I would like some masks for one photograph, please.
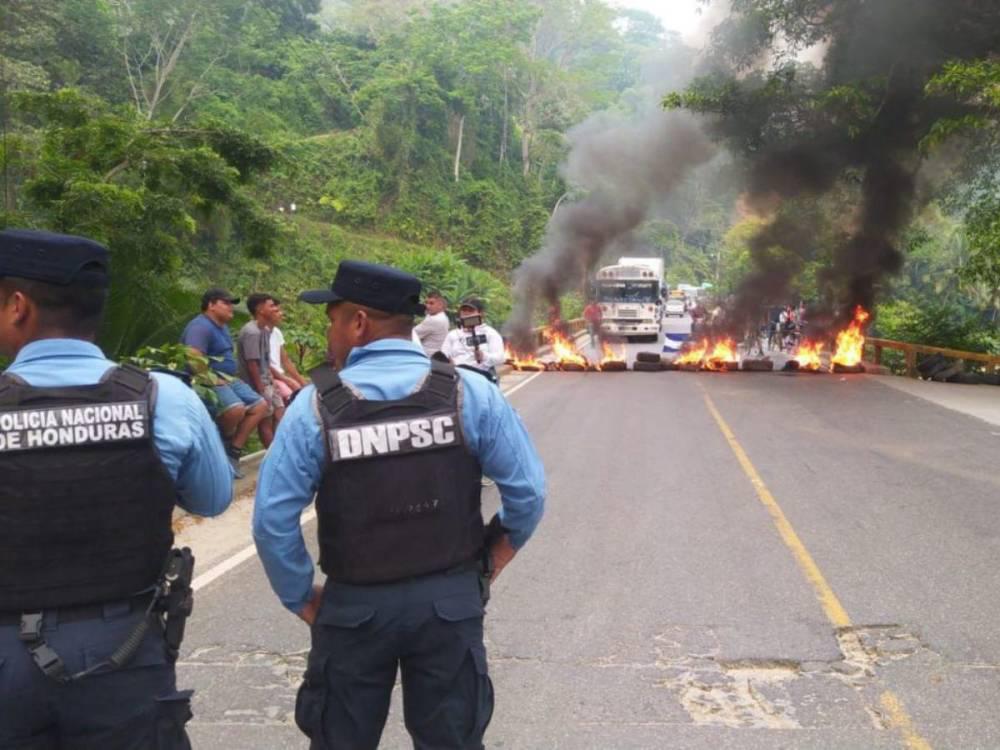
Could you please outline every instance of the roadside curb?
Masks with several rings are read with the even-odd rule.
[[[260,465],[267,452],[265,448],[240,458],[240,468],[244,475],[242,478],[233,478],[233,502],[237,499],[255,488]],[[187,524],[186,519],[199,517],[183,509],[179,505],[175,505],[172,517],[172,525],[176,533],[184,528]]]
[[[266,448],[243,457],[240,460],[240,468],[244,475],[242,478],[234,479],[234,498],[239,496],[255,486],[260,465],[267,452]]]

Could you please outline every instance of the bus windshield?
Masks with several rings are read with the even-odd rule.
[[[659,300],[658,293],[658,283],[653,281],[600,280],[597,287],[598,301],[607,303],[616,302],[643,303],[655,303]]]

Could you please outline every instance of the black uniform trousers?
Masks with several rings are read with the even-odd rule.
[[[398,669],[401,677],[405,724],[417,750],[482,750],[483,736],[493,712],[493,688],[488,676],[483,634],[483,609],[477,572],[469,571],[428,576],[392,584],[353,586],[327,581],[317,619],[312,629],[312,648],[296,707],[296,722],[311,741],[311,750],[373,750],[378,747]]]
[[[0,750],[191,750],[183,726],[190,717],[190,691],[177,692],[174,665],[168,658],[162,633],[155,627],[148,632],[134,659],[121,670],[89,676],[68,684],[60,684],[46,677],[33,661],[24,643],[18,639],[18,625],[0,624]],[[57,611],[44,613],[43,639],[60,655],[69,673],[76,673],[104,660],[120,646],[144,613],[131,609],[128,602],[103,605],[103,615],[92,619],[59,623]]]

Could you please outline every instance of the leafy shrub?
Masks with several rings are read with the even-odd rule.
[[[987,327],[977,316],[970,314],[960,306],[936,301],[927,301],[919,305],[907,300],[898,300],[879,305],[872,333],[879,337],[933,346],[944,347],[967,351],[990,353],[1000,353],[1000,333],[994,328]]]
[[[133,355],[124,357],[122,361],[147,370],[176,373],[189,383],[201,400],[207,404],[218,404],[218,397],[213,389],[219,375],[210,369],[211,360],[216,358],[193,354],[187,346],[178,343],[159,346],[144,346]]]

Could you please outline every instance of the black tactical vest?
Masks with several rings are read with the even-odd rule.
[[[333,581],[354,584],[384,583],[446,570],[476,559],[483,545],[484,528],[480,509],[481,467],[465,447],[459,405],[460,379],[452,366],[434,361],[426,381],[418,390],[402,400],[368,400],[355,396],[327,365],[313,370],[328,459],[316,498],[321,568]]]
[[[33,387],[10,375],[0,379],[0,611],[27,611],[96,603],[126,598],[151,587],[158,580],[172,544],[171,516],[175,500],[175,486],[155,447],[152,430],[155,383],[146,372],[127,366],[112,369],[98,385],[48,388]]]

